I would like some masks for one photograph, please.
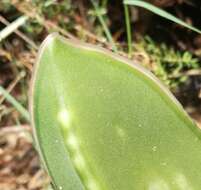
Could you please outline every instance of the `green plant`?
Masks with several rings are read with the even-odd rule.
[[[173,89],[184,83],[189,76],[184,73],[187,71],[193,69],[198,69],[200,66],[200,61],[191,54],[190,52],[186,51],[183,52],[177,51],[173,48],[172,47],[168,47],[165,43],[158,44],[152,40],[149,36],[147,36],[142,39],[142,37],[136,44],[135,42],[134,50],[135,54],[134,55],[135,59],[138,59],[139,54],[140,55],[142,56],[140,60],[142,65],[149,69],[150,70],[165,84],[171,89]]]
[[[124,4],[128,5],[132,5],[144,8],[166,19],[176,23],[187,28],[200,34],[201,34],[201,31],[198,29],[190,25],[179,19],[173,15],[153,5],[145,1],[141,0],[123,0]]]
[[[53,33],[46,39],[41,48],[35,70],[31,89],[30,110],[38,148],[47,170],[52,179],[53,187],[57,190],[80,190],[84,189],[97,190],[170,189],[180,190],[185,189],[199,190],[201,186],[201,133],[169,91],[163,87],[153,75],[141,67],[123,58],[104,50],[75,41],[70,41]]]

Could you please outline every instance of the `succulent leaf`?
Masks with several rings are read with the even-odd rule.
[[[56,190],[80,190],[84,189],[91,190],[151,190],[155,189],[172,190],[199,190],[201,186],[201,131],[191,120],[180,105],[167,89],[149,72],[143,68],[127,60],[107,51],[76,41],[67,40],[53,33],[46,39],[41,48],[35,70],[31,89],[32,93],[30,102],[32,121],[41,156]]]

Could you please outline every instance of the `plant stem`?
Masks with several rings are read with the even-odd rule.
[[[0,87],[0,94],[2,94],[7,100],[9,102],[18,110],[27,121],[31,121],[30,120],[29,112],[13,97],[1,86]]]
[[[109,42],[111,43],[112,47],[112,49],[115,51],[113,52],[117,52],[117,48],[115,44],[112,36],[110,32],[106,23],[105,22],[103,17],[100,13],[99,8],[97,4],[94,0],[91,0],[91,2],[93,5],[97,16],[102,26],[106,36],[107,37]]]
[[[0,32],[0,41],[1,41],[11,34],[12,33],[16,31],[17,29],[18,28],[24,24],[25,24],[26,20],[27,22],[28,17],[26,16],[22,16],[20,17],[14,21],[6,27],[1,31]]]
[[[132,49],[132,41],[131,32],[130,19],[128,5],[124,4],[125,19],[126,26],[127,36],[128,50],[128,55],[129,59],[131,57]]]

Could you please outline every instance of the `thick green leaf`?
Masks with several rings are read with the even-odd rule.
[[[201,184],[201,135],[200,130],[193,123],[169,91],[165,89],[151,73],[127,60],[101,49],[95,48],[77,41],[70,41],[53,34],[46,39],[41,48],[33,79],[31,105],[32,124],[35,130],[35,135],[39,145],[41,154],[56,189],[71,190],[80,190],[84,189],[93,190],[200,190]]]
[[[188,24],[181,20],[169,13],[149,3],[142,0],[124,0],[124,4],[137,6],[140,7],[144,8],[160,16],[169,20],[185,27],[200,34],[201,34],[201,30],[198,29]]]

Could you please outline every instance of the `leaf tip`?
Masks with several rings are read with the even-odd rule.
[[[41,49],[43,49],[43,47],[48,46],[48,44],[52,43],[55,39],[58,39],[59,35],[57,32],[53,32],[55,33],[52,33],[48,35],[47,36],[43,42],[41,46]]]

